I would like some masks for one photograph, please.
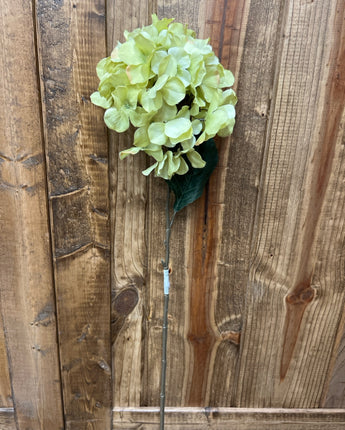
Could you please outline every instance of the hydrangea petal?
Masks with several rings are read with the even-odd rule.
[[[172,79],[168,80],[164,86],[161,91],[164,99],[168,105],[175,105],[177,104],[184,99],[186,92],[185,93],[185,88],[182,82],[177,78],[170,78]]]
[[[92,103],[105,109],[107,109],[111,107],[112,105],[112,100],[104,97],[97,91],[92,94],[91,93],[90,99],[92,102]]]
[[[121,110],[117,110],[117,109],[113,107],[106,110],[104,116],[104,120],[106,124],[109,128],[114,130],[120,133],[126,131],[129,127],[129,119],[125,112]]]
[[[196,151],[192,149],[186,154],[193,168],[201,168],[205,167],[206,163],[202,158],[200,154]]]
[[[148,168],[143,171],[142,172],[143,175],[147,176],[158,166],[158,162],[155,163]]]
[[[179,118],[170,121],[165,124],[165,133],[168,137],[173,138],[177,138],[189,132],[192,133],[192,126],[191,121],[185,118]]]
[[[148,135],[151,142],[155,144],[161,145],[165,145],[167,142],[167,137],[165,133],[165,124],[156,122],[156,123],[151,123],[148,129]]]
[[[134,155],[141,151],[141,148],[133,147],[130,148],[122,151],[121,151],[119,155],[121,160],[122,160],[128,156],[129,155]]]

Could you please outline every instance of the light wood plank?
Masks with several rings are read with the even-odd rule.
[[[1,56],[0,131],[1,140],[0,157],[1,178],[0,189],[1,206],[0,211],[1,227],[0,270],[1,276],[0,285],[1,311],[7,346],[18,429],[47,429],[58,430],[63,428],[63,421],[56,327],[53,278],[51,264],[51,246],[49,234],[44,154],[41,127],[40,105],[38,89],[35,44],[35,31],[31,2],[16,0],[10,1],[2,0],[0,7],[1,28],[0,33]],[[7,382],[1,388],[6,398],[2,403],[8,402],[9,391],[7,369],[7,359],[0,370]],[[14,428],[13,419],[0,414],[0,428]]]
[[[294,409],[290,410],[278,409],[206,408],[176,408],[166,407],[166,428],[177,430],[194,430],[213,429],[222,430],[225,428],[233,428],[237,430],[269,430],[274,429],[293,430],[297,429],[316,430],[320,430],[326,427],[335,430],[340,430],[345,425],[345,414],[344,410],[326,409]],[[117,429],[135,429],[152,430],[156,429],[159,422],[159,412],[158,408],[130,408],[124,409],[118,408],[114,408],[113,415],[113,426]]]
[[[123,161],[119,160],[119,151],[132,146],[133,136],[133,130],[123,134],[110,133],[110,175],[111,197],[111,219],[113,252],[112,259],[112,279],[113,363],[114,367],[113,384],[114,406],[140,406],[141,402],[143,331],[145,321],[149,316],[149,309],[144,307],[143,299],[144,291],[148,287],[146,274],[147,270],[147,196],[148,180],[141,173],[147,166],[147,160],[145,154],[139,154],[134,157],[129,157]],[[129,2],[121,0],[107,3],[107,24],[108,56],[116,45],[118,40],[124,42],[123,33],[125,29],[129,31],[150,23],[154,2],[137,0]]]
[[[344,240],[343,225],[344,167],[342,137],[344,125],[344,86],[338,75],[344,66],[344,3],[330,0],[310,2],[286,2],[281,44],[279,48],[280,59],[277,68],[273,106],[271,110],[269,127],[252,250],[251,267],[246,296],[246,309],[241,341],[241,355],[236,405],[249,407],[319,407],[341,314],[344,308],[344,287],[342,245]]]
[[[47,154],[50,204],[59,331],[60,353],[66,429],[95,429],[106,430],[111,428],[111,355],[110,332],[110,254],[108,214],[109,210],[108,191],[108,156],[107,133],[102,118],[102,112],[90,103],[89,96],[97,87],[96,64],[106,53],[105,1],[99,0],[56,2],[45,0],[36,3],[36,10],[41,73],[42,100]]]

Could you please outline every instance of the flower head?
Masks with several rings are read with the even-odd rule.
[[[124,34],[126,41],[122,43],[118,42],[110,57],[102,59],[97,66],[97,72],[100,82],[98,90],[91,95],[92,102],[105,109],[104,121],[109,128],[119,132],[125,132],[131,124],[137,129],[134,135],[133,147],[120,152],[120,158],[143,151],[156,161],[142,173],[146,175],[154,171],[156,175],[168,180],[175,174],[184,175],[189,169],[189,164],[194,168],[203,168],[206,164],[194,147],[212,138],[217,134],[224,137],[232,133],[235,120],[235,106],[237,99],[233,90],[228,88],[234,84],[233,74],[220,64],[207,40],[196,39],[194,32],[183,25],[166,18],[159,20],[156,15],[152,15],[152,24]]]

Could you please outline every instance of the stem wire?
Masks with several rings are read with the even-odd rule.
[[[165,278],[164,283],[164,307],[163,316],[162,339],[162,351],[161,374],[160,410],[160,430],[164,430],[165,412],[166,370],[167,358],[166,360],[167,352],[168,319],[169,291],[169,270],[170,248],[171,229],[175,218],[176,213],[175,209],[171,218],[170,217],[170,189],[168,185],[168,189],[166,205],[166,235],[164,243],[165,247],[165,260],[162,260]]]

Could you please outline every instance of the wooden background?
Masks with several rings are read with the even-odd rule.
[[[238,100],[236,131],[230,140],[217,140],[221,159],[202,198],[177,216],[172,238],[172,285],[169,320],[168,361],[167,429],[184,429],[342,429],[345,425],[345,133],[345,1],[339,0],[0,0],[1,29],[0,34],[0,119],[0,280],[0,429],[61,430],[157,429],[158,419],[162,309],[162,274],[160,260],[163,255],[165,182],[140,174],[150,161],[141,155],[119,161],[118,151],[131,145],[132,135],[109,133],[102,122],[102,110],[91,105],[89,97],[99,83],[94,71],[98,61],[110,53],[117,40],[123,41],[123,32],[150,23],[152,12],[190,25],[201,38],[209,38],[223,65],[235,72]]]

